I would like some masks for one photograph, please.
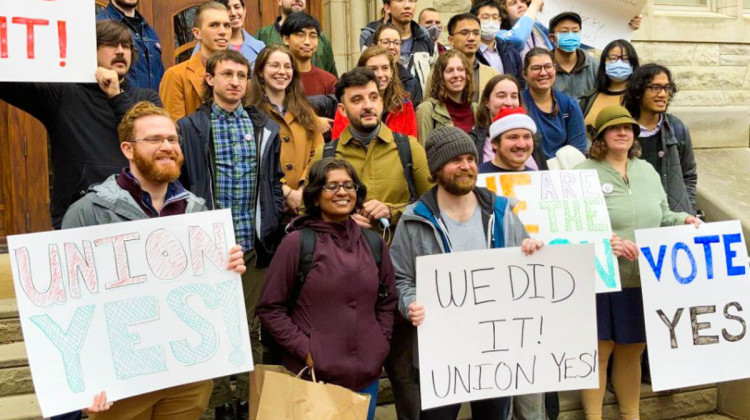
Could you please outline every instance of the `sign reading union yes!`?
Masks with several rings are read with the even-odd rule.
[[[146,220],[7,237],[22,328],[36,393],[43,415],[47,417],[89,406],[95,393],[105,390],[110,401],[186,383],[252,370],[252,360],[240,276],[226,269],[229,248],[235,242],[230,210],[222,210]]]
[[[495,173],[478,175],[477,185],[484,186],[500,195],[519,199],[513,210],[525,225],[526,229],[530,236],[550,244],[585,243],[594,243],[596,252],[595,265],[597,274],[596,289],[598,293],[620,291],[620,281],[618,263],[612,252],[609,240],[612,234],[608,212],[596,170],[567,170],[565,171],[532,171],[513,173]]]
[[[95,82],[94,73],[97,66],[95,24],[95,2],[91,0],[0,0],[0,81],[79,82]]]
[[[750,339],[747,334],[747,312],[750,308],[750,277],[746,244],[739,221],[702,224],[698,230],[692,226],[680,226],[635,231],[635,235],[640,252],[639,263],[643,293],[644,310],[653,390],[663,390],[750,377]]]
[[[423,409],[481,399],[524,394],[598,387],[596,313],[595,306],[593,245],[580,245],[546,246],[531,256],[524,255],[519,248],[508,248],[423,256],[416,259],[417,301],[425,306],[425,321],[418,327],[421,400]]]

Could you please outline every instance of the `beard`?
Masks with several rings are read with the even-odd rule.
[[[452,175],[446,175],[442,170],[438,172],[437,177],[438,184],[444,188],[449,193],[453,195],[460,196],[466,195],[473,191],[476,183],[476,178],[477,176],[476,171],[471,170],[467,171],[461,171],[457,172]],[[468,178],[464,179],[459,178],[464,176],[468,176]]]
[[[155,153],[152,158],[147,157],[135,150],[133,157],[133,161],[136,167],[143,177],[152,182],[161,183],[167,183],[172,182],[179,178],[180,174],[180,169],[183,163],[184,159],[182,154],[174,152],[169,153],[159,152]],[[172,157],[174,160],[174,165],[159,165],[155,160],[163,157]]]

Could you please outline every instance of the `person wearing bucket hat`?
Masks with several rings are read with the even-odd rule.
[[[578,165],[575,169],[594,169],[598,173],[608,210],[613,231],[610,243],[613,253],[618,259],[622,291],[597,295],[598,348],[600,388],[580,391],[586,419],[601,419],[603,399],[606,389],[608,359],[613,354],[612,381],[620,408],[621,417],[626,420],[638,419],[641,376],[641,358],[646,340],[640,279],[637,260],[639,252],[634,242],[634,230],[684,224],[700,225],[700,221],[692,215],[671,211],[658,174],[648,162],[640,159],[640,147],[635,138],[641,129],[626,108],[620,106],[612,106],[602,109],[597,118],[595,128],[596,136],[589,151],[590,159]]]
[[[521,221],[512,211],[508,199],[476,185],[477,169],[477,150],[473,141],[465,132],[456,127],[441,127],[431,132],[426,141],[426,152],[431,176],[437,180],[437,186],[421,196],[417,202],[407,207],[396,231],[390,254],[396,273],[396,282],[399,293],[398,310],[415,327],[419,326],[427,315],[423,305],[416,301],[416,268],[414,262],[417,256],[484,249],[520,246],[524,253],[531,254],[543,245],[541,241],[529,238]],[[510,397],[471,401],[472,418],[476,420],[507,419],[510,407]],[[455,404],[422,411],[419,418],[423,420],[442,419],[456,419],[461,405]]]

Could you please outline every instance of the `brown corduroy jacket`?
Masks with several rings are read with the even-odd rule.
[[[159,95],[162,101],[164,107],[170,114],[174,122],[196,111],[201,106],[201,98],[203,91],[203,81],[205,77],[205,68],[201,61],[200,53],[196,53],[187,61],[171,67],[165,72],[160,85]]]

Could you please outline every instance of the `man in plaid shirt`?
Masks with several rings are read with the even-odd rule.
[[[185,159],[181,180],[186,187],[195,194],[206,199],[208,208],[227,208],[232,210],[236,240],[245,249],[245,264],[247,271],[242,279],[254,361],[261,363],[262,349],[259,339],[259,322],[255,314],[265,270],[278,243],[278,227],[284,201],[281,186],[280,148],[279,127],[274,121],[252,106],[244,107],[243,100],[246,96],[250,67],[246,59],[236,51],[228,50],[215,53],[206,64],[203,104],[196,112],[178,121],[179,132],[185,139],[184,153]],[[238,398],[237,413],[235,417],[228,377],[216,379],[210,406],[216,407],[216,419],[247,418],[248,375],[239,375],[235,394]]]

